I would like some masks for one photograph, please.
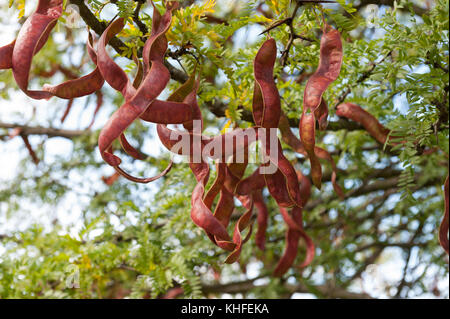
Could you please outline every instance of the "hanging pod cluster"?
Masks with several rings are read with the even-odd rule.
[[[327,128],[328,106],[322,95],[330,84],[339,77],[343,55],[341,38],[338,31],[325,24],[320,46],[320,60],[318,68],[308,81],[304,92],[303,109],[299,127],[300,139],[293,133],[286,117],[281,111],[280,100],[273,73],[277,52],[276,41],[270,37],[263,43],[254,60],[253,120],[256,126],[245,129],[239,128],[218,136],[210,137],[203,135],[203,118],[196,99],[199,82],[195,69],[188,80],[163,101],[157,98],[170,81],[170,73],[163,63],[168,44],[165,33],[170,29],[173,11],[177,9],[179,3],[167,1],[165,14],[161,15],[153,3],[153,16],[151,33],[144,45],[142,62],[135,58],[139,70],[132,82],[122,68],[118,66],[108,54],[106,44],[125,27],[125,21],[122,17],[111,22],[98,40],[96,50],[93,36],[89,33],[87,48],[90,58],[96,67],[91,73],[82,77],[69,76],[70,80],[55,86],[46,85],[40,90],[29,90],[28,85],[33,56],[43,47],[62,12],[62,0],[40,0],[36,11],[26,20],[14,42],[0,48],[0,69],[11,69],[18,86],[28,96],[35,99],[48,99],[54,96],[69,100],[63,121],[75,98],[97,93],[97,112],[102,103],[101,89],[105,81],[124,96],[124,103],[115,111],[101,130],[98,141],[100,153],[105,162],[116,169],[116,174],[102,179],[110,186],[120,175],[137,183],[148,183],[166,175],[172,167],[172,162],[157,176],[146,178],[132,176],[121,168],[121,159],[114,154],[112,145],[115,140],[119,141],[124,151],[135,159],[144,159],[143,155],[127,141],[125,130],[137,119],[157,124],[157,133],[163,145],[170,151],[188,157],[190,168],[197,182],[191,196],[191,218],[196,225],[202,228],[213,243],[230,254],[224,262],[232,263],[238,260],[243,245],[251,236],[253,225],[253,211],[255,207],[257,226],[255,240],[258,247],[263,250],[265,246],[269,212],[263,197],[263,189],[267,189],[276,202],[287,227],[285,250],[274,271],[274,275],[281,276],[293,265],[297,256],[300,240],[304,241],[306,254],[300,267],[308,266],[314,257],[314,244],[303,228],[302,211],[310,196],[312,184],[320,190],[322,175],[320,160],[329,162],[332,169],[332,183],[335,191],[342,200],[346,196],[336,180],[337,169],[334,160],[326,150],[315,146],[316,121],[320,130]],[[337,115],[358,122],[380,143],[384,143],[389,133],[374,117],[353,103],[344,103],[337,107]],[[295,151],[310,159],[312,182],[284,156],[280,140],[268,132],[280,129],[282,140]],[[261,144],[264,161],[252,174],[244,178],[249,163],[248,152],[250,145],[258,140]],[[446,213],[440,229],[440,241],[448,254],[448,177],[445,192]],[[236,219],[231,236],[228,231],[235,208],[236,199],[246,211]],[[216,179],[207,190],[210,173],[209,160],[216,160]],[[185,130],[169,129],[167,124],[181,124]],[[23,140],[35,159],[28,140]]]

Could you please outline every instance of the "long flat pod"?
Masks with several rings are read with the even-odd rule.
[[[255,124],[264,128],[277,128],[281,110],[280,97],[273,76],[273,70],[276,57],[276,43],[274,39],[270,38],[263,43],[254,60],[254,70],[255,82],[253,104],[253,115]]]
[[[139,153],[127,142],[123,133],[126,128],[136,119],[140,117],[151,105],[166,86],[170,78],[169,72],[163,62],[165,52],[167,48],[167,41],[165,34],[171,23],[172,11],[177,8],[177,3],[168,2],[166,12],[161,20],[157,17],[154,19],[151,34],[145,45],[148,48],[146,52],[149,56],[151,63],[151,68],[144,77],[138,88],[135,89],[124,72],[109,58],[105,50],[105,46],[111,37],[123,28],[123,21],[119,19],[108,27],[100,39],[99,47],[98,62],[99,67],[106,81],[117,90],[121,91],[125,98],[125,102],[111,117],[101,131],[99,137],[99,149],[103,159],[125,177],[137,182],[146,183],[154,180],[154,178],[144,178],[144,179],[133,177],[123,171],[119,166],[121,162],[120,158],[112,154],[112,142],[119,137],[125,150],[132,155],[140,158]],[[171,123],[169,119],[171,110],[163,106],[158,108],[158,107],[152,120],[158,120],[164,124]],[[192,116],[192,109],[188,104],[183,107],[186,121],[190,120]],[[164,104],[160,101],[159,105]],[[114,75],[118,75],[117,79]]]
[[[269,37],[262,45],[255,57],[254,64],[254,69],[255,83],[253,99],[253,117],[256,125],[260,126],[266,130],[265,138],[261,136],[261,140],[266,155],[271,163],[277,167],[277,172],[282,174],[263,174],[272,196],[277,197],[277,201],[289,206],[296,205],[300,205],[299,188],[297,177],[291,163],[284,157],[279,139],[271,139],[271,130],[278,128],[281,111],[280,96],[274,80],[273,73],[277,50],[275,40]],[[290,202],[286,200],[286,195],[281,192],[285,189],[287,190],[287,194],[290,198]],[[280,185],[284,183],[287,187],[279,188],[272,185]]]
[[[266,236],[266,229],[267,231],[269,213],[262,194],[262,188],[257,190],[253,191],[252,195],[255,208],[257,212],[257,231],[255,235],[255,240],[256,244],[261,250],[265,250]]]
[[[319,190],[321,187],[322,171],[320,163],[314,151],[315,147],[315,123],[316,121],[314,113],[304,108],[303,113],[300,120],[299,128],[300,138],[308,155],[310,161],[311,169],[311,175],[313,183]]]
[[[322,102],[322,98],[323,94],[330,84],[337,79],[340,73],[341,65],[342,65],[343,53],[342,43],[339,31],[335,30],[330,25],[325,24],[323,33],[320,44],[320,55],[319,66],[313,75],[309,78],[305,88],[304,94],[303,107],[314,111],[319,107]]]
[[[70,80],[54,86],[48,85],[43,85],[43,90],[49,92],[53,95],[65,99],[71,99],[84,96],[89,95],[101,89],[104,83],[103,77],[97,65],[96,68],[90,73],[82,77]],[[97,56],[93,47],[93,38],[90,32],[89,34],[87,44],[87,48],[92,61],[95,64],[97,64]]]
[[[291,212],[291,214],[289,214],[285,207],[279,207],[280,211],[288,227],[286,234],[286,248],[274,271],[274,276],[282,276],[292,265],[297,255],[299,240],[304,239],[306,246],[306,254],[305,259],[299,267],[303,268],[310,264],[314,258],[315,252],[314,244],[311,238],[306,233],[303,228],[302,209],[299,207],[294,207]],[[305,204],[309,199],[311,192],[311,183],[307,177],[299,170],[297,170],[297,174],[300,184],[300,192],[302,196],[303,204]]]
[[[370,135],[381,144],[385,143],[388,135],[390,131],[382,125],[375,117],[368,112],[363,109],[359,106],[353,103],[348,103],[343,103],[337,106],[336,115],[346,118],[361,124]]]
[[[282,140],[288,145],[296,152],[305,156],[308,156],[308,153],[299,138],[295,136],[290,127],[287,117],[283,113],[280,118],[279,127],[281,134]],[[322,148],[315,146],[314,149],[315,156],[319,159],[327,160],[330,164],[332,169],[332,183],[334,190],[339,197],[343,199],[345,196],[344,192],[341,187],[337,182],[337,167],[335,162],[329,152]],[[318,165],[315,162],[314,165]]]
[[[292,265],[297,255],[298,247],[300,238],[304,239],[306,246],[306,255],[304,260],[299,267],[303,268],[310,264],[314,257],[315,252],[314,249],[314,244],[310,237],[306,233],[303,229],[302,222],[302,208],[298,207],[293,207],[291,214],[287,212],[286,208],[280,207],[280,210],[285,221],[288,225],[288,229],[286,233],[286,248],[274,271],[274,276],[281,277]]]
[[[303,110],[299,125],[300,133],[300,138],[304,145],[309,157],[311,166],[311,174],[314,185],[320,190],[321,184],[322,172],[320,164],[314,151],[315,141],[315,126],[316,120],[319,120],[319,129],[325,129],[327,121],[328,110],[325,101],[323,101],[323,94],[330,84],[338,78],[342,63],[343,54],[341,38],[339,32],[325,23],[323,35],[321,39],[319,65],[315,73],[309,78],[304,91],[303,106]]]
[[[8,69],[12,68],[12,57],[15,41],[14,39],[10,44],[0,47],[0,69]]]
[[[55,25],[62,12],[62,0],[40,0],[36,11],[25,21],[20,30],[15,43],[12,56],[12,65],[13,75],[17,84],[22,91],[30,97],[36,99],[48,99],[53,96],[50,92],[39,90],[28,90],[29,75],[33,56],[46,42],[51,31]]]

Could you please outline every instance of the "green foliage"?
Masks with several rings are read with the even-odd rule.
[[[411,275],[411,295],[429,292],[431,277],[444,278],[448,275],[448,267],[438,244],[436,231],[443,213],[443,193],[440,187],[448,171],[448,27],[448,1],[437,0],[433,8],[420,17],[410,13],[411,2],[401,1],[391,8],[386,6],[375,21],[375,32],[366,26],[366,21],[352,5],[343,0],[333,8],[307,4],[301,6],[293,22],[295,33],[313,41],[295,39],[284,68],[277,61],[275,71],[283,110],[290,119],[298,119],[302,111],[303,92],[308,78],[318,67],[322,14],[327,22],[341,31],[344,45],[344,60],[340,76],[324,94],[330,109],[330,122],[336,121],[335,104],[345,90],[351,89],[345,101],[359,104],[392,131],[387,145],[378,145],[366,132],[359,130],[330,130],[318,133],[317,144],[331,151],[339,169],[338,180],[348,193],[359,189],[360,195],[339,201],[330,186],[330,165],[323,162],[325,180],[322,192],[313,191],[312,198],[304,212],[305,228],[317,246],[317,255],[311,266],[303,271],[293,267],[282,281],[269,276],[283,252],[285,226],[273,199],[267,201],[270,214],[266,250],[261,252],[254,246],[254,234],[244,247],[239,264],[223,265],[226,254],[212,244],[190,219],[190,196],[195,180],[186,163],[176,163],[167,177],[149,185],[139,185],[120,178],[110,187],[101,182],[101,176],[110,176],[114,171],[101,161],[97,148],[98,129],[73,139],[70,153],[53,156],[47,155],[47,139],[36,140],[35,150],[44,161],[34,168],[24,148],[20,150],[21,163],[13,179],[2,180],[0,188],[0,219],[5,226],[0,232],[0,298],[158,298],[174,287],[182,286],[186,298],[205,298],[204,287],[247,277],[245,266],[257,268],[257,276],[265,277],[266,283],[242,294],[248,297],[276,298],[289,295],[285,283],[301,284],[318,297],[329,297],[320,285],[330,284],[357,292],[359,277],[369,264],[382,264],[393,257],[382,249],[394,247],[402,258],[414,247],[415,261],[425,269],[423,274]],[[176,12],[168,36],[170,53],[183,49],[189,52],[178,57],[179,62],[189,74],[198,59],[202,78],[198,100],[206,120],[207,132],[217,134],[226,126],[248,127],[244,115],[251,111],[254,80],[252,63],[258,48],[267,35],[257,35],[271,24],[292,14],[294,1],[263,1],[270,15],[265,16],[258,10],[260,1],[237,1],[230,7],[223,1],[194,1]],[[82,73],[92,67],[85,54],[80,62],[73,63],[72,49],[84,48],[85,40],[79,37],[85,30],[71,30],[61,27],[58,32],[66,37],[63,44],[53,37],[35,57],[32,73],[50,70],[52,65],[63,63]],[[126,132],[132,145],[152,154],[144,163],[124,159],[123,167],[140,176],[149,176],[163,170],[169,162],[169,155],[148,142],[155,137],[150,125],[136,122]],[[125,57],[138,56],[146,36],[129,18],[126,27],[119,35],[126,45],[118,61],[132,78],[135,73],[135,63]],[[97,18],[103,19],[106,10],[114,9],[118,16],[132,18],[137,2],[130,0],[108,1],[88,0],[88,4]],[[55,104],[43,117],[21,114],[29,125],[62,127],[59,121],[60,104]],[[118,93],[104,86],[105,101],[97,128],[124,102]],[[17,89],[10,71],[0,71],[0,95],[2,99],[11,99]],[[278,50],[283,52],[289,39],[289,26],[282,25],[268,32],[277,42]],[[226,120],[211,115],[210,103],[224,103]],[[296,168],[309,173],[309,163],[301,156],[292,152],[288,157],[296,160]],[[151,5],[144,5],[138,17],[151,28]],[[386,282],[383,296],[395,296],[399,282]],[[296,264],[304,258],[305,248],[301,242]],[[33,78],[32,83],[37,86],[51,80]],[[211,15],[227,23],[212,23],[207,18]],[[212,273],[221,269],[221,281],[215,280]],[[375,187],[395,180],[389,189]],[[180,85],[173,80],[166,94]],[[80,102],[73,107],[80,108],[93,102]],[[163,13],[163,1],[156,1],[156,5]],[[10,131],[1,129],[0,140]],[[422,154],[427,149],[436,149],[433,153]],[[243,213],[241,206],[234,214]],[[369,186],[373,191],[364,193]]]

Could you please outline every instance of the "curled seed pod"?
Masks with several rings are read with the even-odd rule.
[[[263,198],[262,193],[262,189],[258,189],[260,190],[255,190],[252,194],[254,205],[256,209],[257,213],[257,231],[255,235],[255,240],[256,244],[261,250],[265,250],[266,236],[266,232],[268,224],[268,219],[269,215],[268,210]]]
[[[232,263],[238,260],[242,249],[243,244],[247,242],[251,236],[252,230],[252,223],[251,219],[253,211],[253,200],[251,196],[242,195],[244,196],[239,195],[235,197],[241,202],[243,206],[246,210],[244,214],[239,218],[235,225],[233,233],[233,242],[235,245],[234,249],[226,259],[224,263]],[[238,181],[242,179],[247,163],[242,164],[244,165],[235,164],[231,164],[227,166],[228,170],[227,171],[228,180],[230,180],[229,189],[235,189]],[[247,227],[249,228],[248,232],[245,238],[242,237],[242,233]],[[226,181],[225,185],[229,184]]]
[[[281,115],[279,126],[283,141],[288,145],[296,152],[303,155],[308,156],[308,153],[305,148],[302,142],[295,136],[290,127],[287,117],[283,114]],[[334,190],[341,199],[345,198],[345,194],[341,187],[337,182],[337,167],[335,162],[331,156],[326,150],[316,146],[315,145],[314,150],[315,156],[319,159],[325,160],[329,162],[331,166],[332,170],[332,179],[331,179]]]
[[[308,154],[311,165],[311,174],[314,185],[320,190],[321,184],[322,173],[320,164],[314,152],[315,140],[315,125],[316,117],[319,121],[319,127],[321,130],[326,128],[328,109],[326,104],[322,97],[324,92],[332,82],[338,78],[341,68],[343,55],[341,38],[339,32],[328,25],[325,25],[324,32],[321,39],[319,65],[317,70],[309,79],[304,90],[303,107],[303,112],[300,121],[300,137]]]
[[[261,171],[258,167],[250,176],[246,178],[241,180],[237,185],[236,188],[235,193],[239,195],[246,195],[250,194],[254,191],[264,188],[266,184],[263,173],[261,175]]]
[[[28,90],[29,75],[33,56],[41,49],[46,42],[51,31],[55,25],[62,12],[62,0],[39,0],[36,11],[30,15],[21,28],[15,42],[12,55],[12,67],[13,75],[18,86],[22,91],[30,97],[36,99],[48,99],[53,96],[50,92],[39,90]]]
[[[270,193],[276,201],[288,227],[286,235],[287,244],[285,252],[274,272],[274,276],[282,276],[291,266],[297,253],[298,241],[302,236],[307,243],[307,257],[303,265],[309,264],[314,256],[314,247],[312,241],[306,234],[303,229],[302,222],[302,207],[308,198],[302,198],[302,193],[309,197],[308,186],[306,182],[300,190],[297,173],[290,162],[284,157],[280,141],[277,139],[276,152],[271,152],[274,145],[270,145],[273,141],[267,138],[262,140],[263,148],[270,161],[270,164],[275,164],[277,170],[272,174],[263,174],[265,181]],[[268,52],[258,53],[255,59],[255,79],[258,85],[255,85],[253,109],[253,116],[257,125],[261,125],[264,128],[277,128],[279,124],[279,120],[281,113],[278,91],[273,80],[273,75],[264,73],[264,82],[260,79],[266,87],[270,87],[273,90],[263,90],[263,85],[259,84],[258,79],[259,72],[257,68],[269,69],[272,74],[274,59],[267,58],[276,54],[276,48],[274,41],[272,46],[261,46]],[[241,192],[247,189],[251,189],[251,182],[243,183],[237,187]],[[287,212],[286,207],[292,207],[292,216]],[[253,174],[253,184],[257,181],[258,176]],[[310,156],[315,156],[313,143]],[[315,121],[313,116],[313,128],[314,130]],[[262,63],[257,63],[260,58]],[[308,153],[308,147],[305,148]]]
[[[253,103],[253,115],[255,124],[264,128],[277,128],[281,110],[279,93],[276,86],[273,76],[273,70],[277,52],[275,39],[270,38],[263,43],[254,60],[254,71],[255,81]]]
[[[343,52],[341,39],[339,31],[335,30],[330,25],[325,25],[324,32],[321,39],[320,46],[320,55],[319,66],[313,75],[309,78],[305,88],[304,94],[303,107],[312,110],[313,112],[319,107],[322,102],[322,98],[323,94],[330,84],[338,78],[342,64]]]
[[[447,254],[449,254],[449,241],[448,237],[449,229],[449,182],[449,176],[447,175],[444,185],[444,195],[445,207],[444,216],[441,222],[439,232],[439,241],[441,246],[443,247]]]
[[[256,56],[254,62],[254,69],[255,83],[253,101],[253,117],[256,124],[267,130],[278,128],[281,111],[280,97],[273,76],[273,70],[277,51],[275,39],[270,38],[263,43]],[[280,143],[277,138],[275,146],[268,131],[265,136],[260,139],[263,145],[264,152],[271,164],[276,165],[277,174],[264,174],[270,193],[278,202],[288,206],[299,205],[301,202],[297,177],[291,163],[284,157]],[[287,187],[277,187],[284,183]]]
[[[296,170],[296,171],[300,185],[300,190],[302,201],[303,206],[305,206],[310,197],[311,193],[311,185],[312,187],[310,180],[300,171],[302,170]]]
[[[101,89],[104,83],[103,77],[97,65],[96,67],[91,73],[82,77],[70,80],[55,86],[52,86],[47,84],[43,86],[43,90],[49,92],[53,95],[65,99],[71,99],[84,96],[89,95]],[[93,47],[93,37],[90,32],[89,35],[87,45],[88,51],[92,61],[97,64],[97,56]]]
[[[122,30],[125,25],[124,18],[120,18],[108,24],[109,25],[102,34],[99,40],[97,48],[97,65],[105,81],[114,89],[122,93],[126,100],[135,94],[135,89],[129,81],[128,77],[121,67],[116,64],[106,51],[106,46],[113,37]]]
[[[357,105],[352,103],[343,103],[337,106],[336,113],[338,116],[347,118],[356,122],[362,125],[368,133],[380,143],[385,144],[387,137],[390,131],[382,125],[375,117]]]
[[[222,190],[226,175],[226,165],[223,163],[217,163],[216,165],[216,169],[217,175],[212,185],[206,194],[204,198],[205,205],[209,206],[207,207],[212,207],[213,203],[213,202],[216,197],[220,192]]]
[[[315,253],[314,244],[310,238],[303,229],[302,222],[302,208],[298,207],[294,207],[290,215],[285,208],[281,207],[279,208],[285,221],[288,225],[288,230],[286,233],[286,248],[283,255],[277,265],[274,271],[274,276],[281,277],[292,265],[297,255],[298,247],[300,238],[304,238],[306,245],[306,256],[304,262],[298,267],[303,268],[309,265],[313,259]]]
[[[115,172],[111,175],[106,177],[104,176],[101,178],[104,183],[109,186],[113,185],[116,180],[121,176],[119,173]]]
[[[308,113],[304,112],[300,120],[300,137],[306,151],[310,160],[311,168],[311,175],[313,183],[319,190],[321,187],[322,171],[320,163],[315,153],[315,118],[314,113]]]
[[[222,199],[222,188],[220,189],[222,202],[219,200],[215,211],[220,211],[223,215],[220,219],[211,212],[211,207],[215,197],[218,193],[219,183],[225,179],[225,167],[219,163],[216,181],[207,193],[205,188],[209,178],[209,166],[206,162],[194,163],[192,158],[194,153],[194,145],[192,130],[188,125],[188,132],[178,132],[167,128],[166,125],[160,124],[157,127],[158,135],[161,141],[170,151],[174,151],[173,146],[181,140],[173,139],[177,132],[180,137],[187,136],[190,143],[189,153],[183,154],[184,149],[179,150],[181,154],[190,156],[190,167],[197,181],[197,184],[192,192],[191,203],[191,218],[195,224],[204,230],[213,243],[226,250],[233,251],[236,245],[231,240],[226,230],[226,226],[228,222],[226,217],[230,204],[233,204],[231,211],[234,207],[233,201]],[[195,79],[195,74],[192,74],[189,79],[172,94],[168,99],[172,101],[183,101],[192,106],[193,112],[200,121],[201,115],[196,99],[196,95],[198,83]],[[201,132],[198,132],[199,141],[202,142]],[[201,148],[195,152],[201,152]]]
[[[121,91],[125,98],[125,102],[111,117],[99,134],[99,150],[104,160],[126,178],[141,183],[148,183],[170,171],[171,163],[163,173],[155,177],[143,179],[131,176],[123,171],[119,166],[121,162],[120,158],[112,154],[112,142],[119,137],[125,150],[129,153],[139,157],[138,151],[134,150],[122,134],[126,128],[149,108],[168,83],[170,75],[163,61],[165,52],[167,48],[167,40],[164,34],[170,26],[172,18],[172,11],[177,8],[177,3],[168,2],[166,12],[162,18],[156,10],[153,22],[151,35],[146,42],[144,51],[149,57],[143,61],[151,62],[151,69],[144,76],[138,89],[134,89],[125,73],[112,60],[106,53],[105,46],[110,39],[123,28],[124,22],[122,18],[112,22],[100,38],[98,50],[98,64],[100,71],[107,82],[115,89]],[[170,113],[168,108],[158,110],[153,120],[158,119],[164,123],[169,123]],[[189,121],[192,116],[192,107],[185,104],[184,108],[186,117],[185,121]]]
[[[12,56],[15,43],[14,39],[10,44],[0,47],[0,69],[8,69],[12,68]]]
[[[205,186],[209,177],[209,164],[202,162],[204,163],[190,163],[190,167],[198,182],[192,193],[191,206],[191,218],[195,224],[203,229],[211,235],[222,241],[230,242],[230,238],[224,225],[216,218],[214,216],[209,208],[205,204],[203,200],[205,193]],[[235,249],[234,247],[230,247],[229,250]]]

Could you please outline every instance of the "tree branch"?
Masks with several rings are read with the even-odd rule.
[[[372,4],[380,5],[393,6],[394,4],[394,0],[360,0],[360,1],[359,5],[355,6],[354,8],[358,10],[367,5]],[[426,13],[428,10],[426,9],[413,4],[412,8],[415,14],[420,16]],[[405,10],[404,7],[403,10]]]
[[[70,0],[71,3],[78,6],[80,15],[85,23],[100,36],[103,33],[107,26],[106,23],[99,21],[86,5],[83,0]],[[169,70],[172,79],[182,83],[186,81],[188,77],[181,71],[172,66],[169,62],[165,61],[165,65]],[[108,42],[120,56],[124,51],[120,48],[126,46],[121,40],[116,37],[114,37]],[[142,54],[141,50],[138,54],[140,57]]]
[[[33,126],[23,125],[11,123],[6,123],[0,122],[0,128],[9,129],[20,128],[21,130],[20,134],[25,136],[32,135],[46,135],[49,137],[61,137],[65,138],[70,139],[86,134],[90,132],[89,130],[67,130],[63,129],[49,128],[38,126]]]
[[[231,294],[242,293],[246,293],[254,289],[266,289],[269,285],[254,286],[254,281],[261,278],[257,276],[257,278],[225,284],[205,285],[202,288],[204,294],[219,294],[226,293]],[[338,287],[334,287],[331,285],[320,285],[314,286],[314,290],[318,291],[322,295],[328,298],[358,299],[372,299],[370,295],[363,293],[355,293]],[[295,284],[284,283],[283,287],[289,294],[298,293],[311,293],[311,289],[301,283]]]

